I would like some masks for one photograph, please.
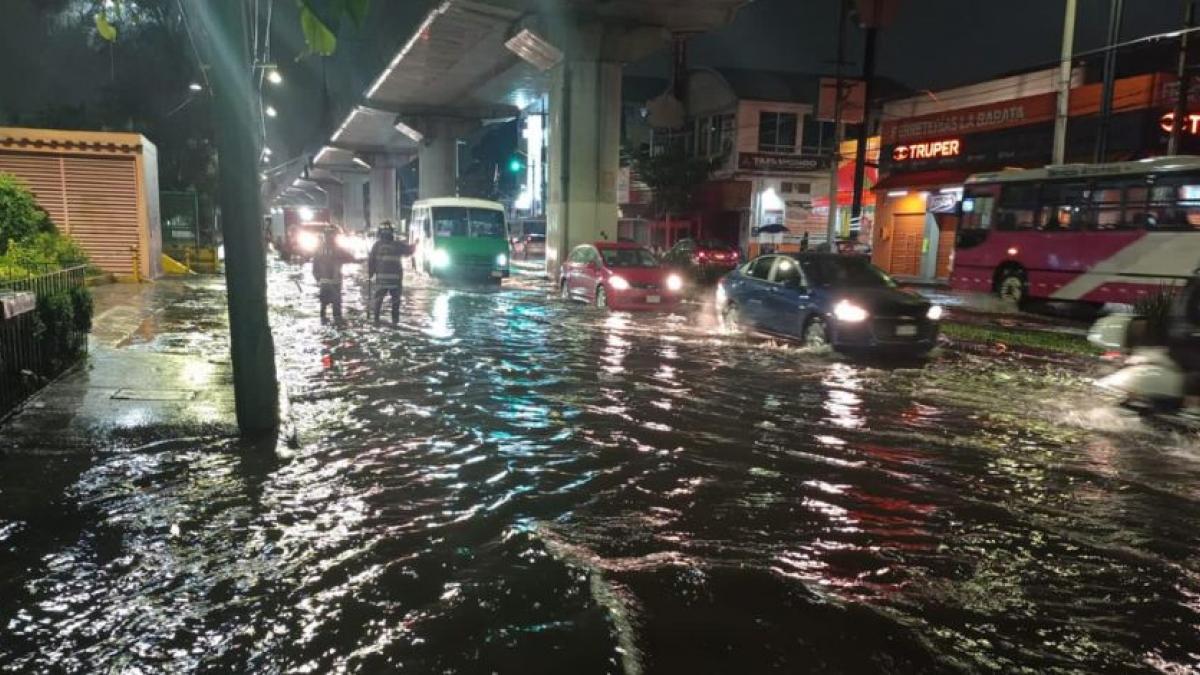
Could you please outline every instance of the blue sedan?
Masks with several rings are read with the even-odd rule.
[[[811,347],[830,345],[837,350],[892,351],[922,356],[936,345],[943,309],[914,293],[900,290],[889,276],[862,257],[805,253],[792,255],[765,255],[751,261],[721,279],[717,289],[717,307],[726,325],[796,339]]]

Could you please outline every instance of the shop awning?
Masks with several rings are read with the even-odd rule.
[[[875,186],[875,191],[915,189],[924,189],[942,187],[961,186],[973,172],[964,170],[951,170],[947,169],[918,172],[891,174],[881,179]]]

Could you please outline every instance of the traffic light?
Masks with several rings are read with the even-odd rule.
[[[512,173],[516,174],[524,172],[526,168],[526,161],[524,156],[518,153],[511,156],[508,163],[508,170]]]

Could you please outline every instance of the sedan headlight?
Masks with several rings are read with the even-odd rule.
[[[927,312],[927,318],[932,321],[940,321],[944,314],[944,310],[942,306],[938,305],[932,305]]]
[[[497,255],[495,262],[497,267],[504,267],[508,265],[508,258],[507,254],[502,253]]]
[[[859,323],[865,321],[869,315],[865,309],[847,300],[843,300],[834,306],[834,315],[839,321],[847,323]]]
[[[612,276],[609,280],[609,284],[615,291],[624,291],[630,288],[629,282],[621,276]]]
[[[666,286],[669,291],[675,292],[680,291],[683,287],[683,279],[677,274],[669,274],[666,279]]]
[[[430,256],[430,263],[433,268],[438,269],[442,269],[448,267],[451,261],[450,256],[447,251],[440,249],[435,249]]]
[[[307,253],[315,252],[319,248],[320,242],[320,237],[316,234],[312,232],[300,232],[297,237],[297,245],[300,250]]]

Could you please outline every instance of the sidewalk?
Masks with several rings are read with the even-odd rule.
[[[1030,306],[1031,311],[1016,308],[1012,303],[1002,300],[994,294],[951,290],[947,286],[935,285],[901,284],[911,290],[946,308],[948,320],[977,325],[993,325],[1016,329],[1085,336],[1094,319],[1085,308],[1067,303],[1037,303]]]
[[[84,453],[100,448],[193,436],[233,435],[236,431],[228,341],[228,325],[223,278],[195,277],[141,285],[117,284],[95,288],[95,318],[88,359],[37,394],[4,424],[0,436],[0,453]]]

